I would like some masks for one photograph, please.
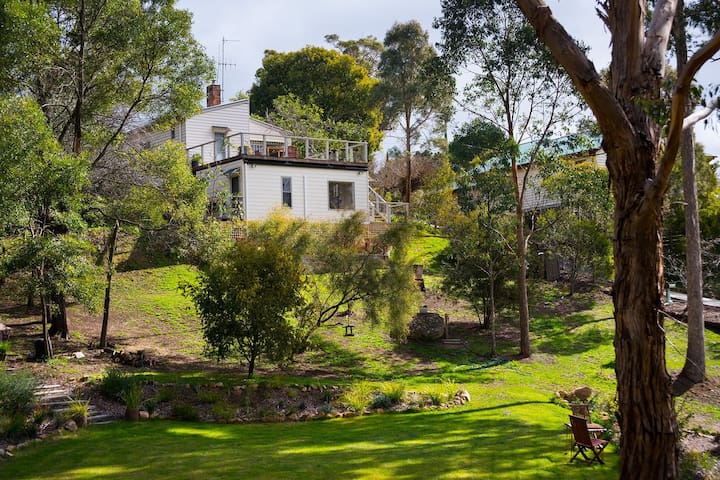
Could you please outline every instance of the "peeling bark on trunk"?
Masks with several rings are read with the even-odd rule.
[[[671,378],[665,366],[665,339],[663,317],[660,313],[663,271],[662,264],[662,223],[659,205],[648,205],[638,201],[637,192],[643,191],[648,173],[654,171],[656,153],[653,147],[643,142],[632,151],[608,148],[608,157],[616,202],[614,250],[615,278],[613,288],[616,327],[615,338],[617,389],[619,413],[618,418],[622,434],[621,463],[621,479],[637,478],[639,471],[646,478],[664,479],[677,477],[678,430],[671,391]]]
[[[496,329],[495,326],[495,276],[493,266],[491,262],[490,269],[490,276],[489,287],[490,291],[489,298],[489,326],[491,334],[491,354],[493,357],[497,355]]]
[[[695,159],[692,132],[688,130],[683,135],[681,150],[683,177],[683,187],[685,207],[687,291],[688,343],[685,364],[679,378],[689,380],[691,384],[702,382],[705,377],[705,344],[703,306],[702,293],[703,289],[700,232],[698,213],[697,188],[695,177]]]
[[[412,181],[412,154],[411,150],[412,144],[411,118],[412,112],[409,108],[406,108],[405,113],[405,143],[406,165],[405,199],[405,202],[409,205],[411,201]]]
[[[42,310],[42,326],[43,342],[46,354],[46,358],[53,358],[53,353],[52,344],[50,340],[50,335],[48,327],[48,305],[45,296],[41,293],[40,299]]]

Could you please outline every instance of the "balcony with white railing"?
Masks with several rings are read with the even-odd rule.
[[[255,134],[240,132],[224,137],[223,142],[212,140],[199,145],[186,148],[189,159],[193,167],[197,167],[236,157],[252,157],[316,161],[357,163],[368,164],[368,147],[366,142],[296,136],[286,136],[267,134]]]

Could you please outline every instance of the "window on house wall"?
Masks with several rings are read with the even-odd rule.
[[[230,181],[230,191],[231,195],[230,200],[230,212],[232,216],[239,218],[243,218],[243,199],[241,194],[240,175],[233,175],[229,177]]]
[[[240,194],[240,177],[236,175],[230,177],[231,189],[231,193],[234,197],[235,196]]]
[[[221,160],[225,158],[225,132],[215,131],[214,134],[215,158],[215,160]]]
[[[354,194],[354,183],[350,182],[331,182],[329,184],[329,208],[335,210],[351,210],[355,209]]]
[[[281,177],[282,189],[282,205],[292,208],[292,181],[291,177]]]
[[[170,136],[171,140],[175,140],[176,138],[176,131],[175,127],[172,127],[170,131]]]

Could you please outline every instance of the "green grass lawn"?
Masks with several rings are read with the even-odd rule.
[[[589,467],[583,464],[569,464],[567,437],[562,428],[567,413],[565,409],[549,403],[545,395],[533,389],[506,395],[492,394],[463,408],[411,414],[377,415],[303,423],[224,425],[160,421],[92,427],[75,435],[70,435],[21,450],[18,456],[0,467],[0,477],[16,479],[120,479],[153,478],[194,479],[200,478],[317,479],[341,478],[364,479],[466,478],[521,479],[608,479],[616,477],[618,457],[612,450],[604,456],[609,465]],[[483,390],[477,386],[470,389],[475,398],[482,397]]]
[[[431,232],[423,232],[414,237],[410,244],[408,254],[413,263],[423,265],[426,273],[438,273],[440,267],[439,260],[439,254],[448,246],[449,242],[447,238]]]

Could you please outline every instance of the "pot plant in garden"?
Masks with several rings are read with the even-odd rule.
[[[126,406],[125,419],[131,421],[135,421],[139,420],[139,408],[143,398],[143,391],[141,385],[134,382],[121,392],[121,397]]]

